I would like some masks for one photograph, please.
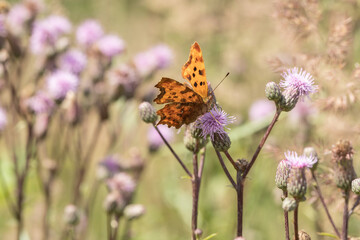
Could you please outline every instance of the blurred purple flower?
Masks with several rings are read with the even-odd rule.
[[[156,150],[163,145],[164,145],[164,143],[162,139],[154,127],[150,127],[147,134],[147,138],[149,143],[149,146],[151,150]],[[169,128],[165,125],[158,125],[157,127],[167,141],[170,142],[172,141],[174,137],[174,133],[173,129]]]
[[[4,14],[0,14],[0,37],[6,37],[7,32],[6,25],[6,16]]]
[[[29,9],[23,4],[17,4],[12,7],[11,7],[9,12],[7,16],[7,23],[9,31],[15,35],[19,35],[19,34],[23,33],[27,23],[28,23],[32,16],[32,15]]]
[[[285,90],[290,91],[296,90],[298,93],[300,98],[304,98],[302,97],[307,96],[310,94],[317,92],[318,88],[318,86],[314,84],[314,79],[312,75],[302,69],[300,69],[296,67],[289,69],[281,75],[283,78],[280,83],[280,86],[284,88]]]
[[[101,38],[104,34],[103,30],[101,26],[98,21],[90,19],[86,20],[77,28],[76,37],[78,44],[84,47],[88,47],[90,46]]]
[[[33,30],[30,41],[30,45],[31,51],[35,54],[41,54],[46,53],[53,49],[60,38],[65,34],[69,33],[71,30],[71,23],[65,17],[53,15],[46,18],[40,21],[35,22]]]
[[[111,71],[108,76],[109,78],[109,85],[115,88],[120,87],[121,89],[121,93],[128,97],[132,97],[136,89],[139,84],[140,83],[139,78],[134,68],[130,66],[127,64],[121,64]]]
[[[165,68],[171,64],[173,58],[173,54],[170,48],[166,45],[160,44],[144,52],[138,53],[133,59],[133,61],[139,74],[144,77],[151,74],[156,70]]]
[[[303,155],[297,156],[299,155],[295,152],[293,151],[289,151],[284,154],[285,156],[285,160],[290,164],[292,168],[305,168],[303,167],[311,168],[317,161],[318,160],[316,156],[311,156],[313,155],[307,156]]]
[[[262,99],[255,101],[251,106],[249,112],[249,117],[250,121],[256,121],[261,120],[269,116],[275,112],[276,108],[275,104],[273,102],[266,99]]]
[[[111,156],[106,156],[103,160],[99,162],[99,167],[97,173],[99,178],[103,179],[104,178],[108,178],[113,176],[121,170],[121,166],[119,163],[119,159],[115,156],[109,155]]]
[[[135,191],[136,185],[135,181],[133,179],[129,174],[122,172],[123,173],[118,173],[112,177],[113,178],[107,180],[107,185],[110,191],[117,191],[123,194],[124,194],[125,197],[130,197],[133,192]]]
[[[205,139],[208,136],[210,136],[211,140],[214,141],[214,134],[218,133],[220,137],[224,134],[227,134],[225,130],[226,126],[227,125],[234,122],[235,121],[235,117],[231,116],[221,109],[217,107],[214,108],[197,119],[196,123],[198,127],[202,129],[202,135]]]
[[[72,91],[76,92],[79,82],[79,80],[77,76],[69,72],[65,71],[57,71],[53,73],[47,78],[47,88],[49,92],[49,93],[54,99],[59,100],[63,100],[66,96],[68,92]]]
[[[7,116],[5,111],[1,106],[0,108],[0,131],[4,130],[5,126],[6,126],[8,121],[7,120]]]
[[[37,94],[26,100],[25,104],[31,110],[37,114],[46,113],[50,113],[52,110],[54,106],[54,102],[47,93],[43,92],[44,91],[39,91]]]
[[[71,72],[75,74],[80,74],[84,69],[86,67],[87,61],[86,55],[80,51],[76,49],[72,49],[63,54],[60,59],[60,68],[67,71]]]
[[[123,53],[123,52],[125,49],[125,44],[123,40],[117,36],[115,35],[106,35],[98,40],[96,44],[97,46],[97,48],[101,54],[109,58],[111,58],[119,54]]]
[[[289,120],[297,126],[298,123],[302,121],[306,121],[309,116],[316,113],[316,110],[314,106],[308,101],[301,101],[303,102],[298,102],[297,104],[291,112],[289,112]]]

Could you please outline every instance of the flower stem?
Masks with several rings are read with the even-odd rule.
[[[217,155],[220,163],[228,179],[232,185],[235,190],[237,187],[237,185],[227,169],[225,164],[223,160],[219,151],[214,148]]]
[[[297,200],[297,204],[295,209],[294,210],[294,221],[293,219],[294,226],[294,230],[295,240],[299,240],[298,222],[298,213],[299,203]]]
[[[356,199],[348,214],[349,219],[350,217],[353,213],[355,209],[360,203],[360,196],[359,194],[356,198]]]
[[[259,154],[267,139],[270,133],[279,117],[281,113],[281,110],[277,109],[277,110],[272,121],[268,127],[266,132],[260,142],[248,166],[242,175],[244,179],[245,179],[251,168],[255,162]]]
[[[312,170],[311,172],[312,174],[312,176],[316,184],[315,185],[315,189],[317,192],[319,196],[321,202],[325,210],[327,216],[337,236],[340,237],[340,234],[336,226],[335,225],[333,220],[330,214],[325,202],[319,185],[315,174]]]
[[[285,232],[286,240],[290,240],[289,227],[288,212],[289,211],[284,210],[284,216]],[[283,190],[283,195],[285,199],[288,195],[288,194],[287,190]]]
[[[228,152],[229,151],[224,151],[224,153],[235,169],[237,171],[239,171],[239,167],[237,166],[235,162],[231,156]]]
[[[197,229],[198,208],[199,197],[200,183],[200,179],[198,173],[198,159],[196,151],[196,149],[193,154],[193,168],[192,187],[192,196],[193,200],[192,215],[192,240],[196,240],[195,230]]]
[[[244,185],[244,181],[240,171],[237,171],[237,184],[236,188],[237,196],[237,236],[242,236],[243,224],[243,199]]]
[[[192,174],[191,173],[188,169],[183,162],[175,152],[173,149],[161,133],[155,124],[153,124],[153,125],[155,129],[158,133],[164,142],[172,153],[184,170],[189,177],[192,178]]]
[[[344,194],[344,204],[343,221],[343,225],[341,239],[343,240],[347,240],[348,230],[348,211],[349,195],[349,191],[344,191],[343,196]]]

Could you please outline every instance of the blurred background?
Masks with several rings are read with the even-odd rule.
[[[274,182],[276,168],[285,151],[290,150],[301,152],[306,145],[315,147],[320,157],[319,174],[320,183],[337,226],[341,226],[342,197],[332,180],[331,157],[331,146],[341,139],[349,139],[355,148],[354,169],[360,171],[357,153],[359,146],[359,105],[357,101],[360,76],[358,60],[360,47],[358,26],[360,18],[359,0],[330,1],[303,0],[299,1],[227,0],[192,1],[188,0],[74,0],[52,1],[48,0],[45,11],[39,18],[54,13],[66,16],[72,23],[74,28],[87,19],[97,19],[105,31],[119,36],[126,42],[126,52],[114,60],[114,64],[130,61],[131,57],[157,44],[166,44],[172,51],[173,57],[169,67],[157,71],[140,84],[133,98],[126,101],[119,99],[115,108],[126,109],[112,116],[112,122],[121,122],[121,133],[110,140],[105,130],[100,132],[98,144],[93,152],[86,176],[81,188],[86,199],[96,182],[98,163],[107,155],[116,155],[126,163],[131,162],[133,153],[141,155],[145,165],[133,202],[143,204],[146,209],[145,215],[132,223],[132,239],[141,240],[189,239],[191,218],[191,185],[184,172],[166,147],[162,146],[155,151],[149,150],[154,133],[148,133],[152,126],[141,121],[138,114],[138,106],[143,99],[153,99],[158,93],[154,86],[163,76],[182,81],[181,68],[188,58],[190,46],[196,41],[200,44],[205,62],[207,78],[214,87],[230,71],[229,77],[216,89],[215,94],[218,102],[227,113],[237,118],[230,128],[229,133],[232,143],[229,151],[233,158],[251,158],[274,112],[273,103],[265,99],[264,90],[266,83],[272,81],[279,82],[283,71],[293,66],[302,67],[314,76],[320,92],[300,103],[291,112],[282,114],[248,177],[245,189],[244,218],[244,235],[247,240],[269,240],[284,239],[283,214],[281,206],[281,190],[277,189]],[[236,226],[236,196],[221,168],[212,146],[208,145],[204,174],[200,192],[199,215],[199,226],[207,236],[213,233],[218,234],[212,239],[234,239]],[[71,202],[70,187],[74,178],[74,162],[67,161],[52,186],[53,204],[48,220],[51,226],[51,239],[60,239],[64,207]],[[31,167],[26,188],[24,239],[40,239],[44,200],[38,183],[35,162]],[[320,232],[333,232],[309,180],[310,184],[306,201],[300,207],[299,227],[309,233],[313,239],[331,239],[316,234]],[[87,221],[89,228],[86,239],[106,239],[106,215],[103,204],[107,191],[105,186],[100,186],[91,208],[91,216]],[[3,193],[0,197],[0,239],[13,239],[16,224],[7,207]],[[173,130],[169,138],[174,149],[190,168],[192,156],[182,142],[184,130]],[[13,193],[13,183],[11,159],[3,137],[1,141],[2,171]],[[355,213],[350,220],[349,236],[360,236],[359,216]],[[93,133],[91,120],[95,115],[91,113],[84,117],[90,120],[84,132]],[[55,133],[48,143],[55,149],[60,140]],[[109,141],[117,141],[111,151],[104,150]],[[52,157],[61,158],[63,153],[59,152]],[[52,129],[59,132],[60,124]],[[19,1],[8,1],[13,5]]]

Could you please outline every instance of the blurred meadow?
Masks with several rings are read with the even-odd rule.
[[[320,91],[298,104],[295,109],[281,115],[249,175],[244,194],[244,237],[248,240],[273,240],[284,239],[283,211],[281,207],[281,190],[276,188],[274,181],[276,168],[287,150],[301,151],[309,145],[317,150],[320,161],[318,168],[320,185],[336,225],[341,226],[342,216],[342,203],[341,192],[334,183],[330,149],[340,139],[350,140],[354,149],[354,169],[359,172],[358,150],[360,146],[359,126],[360,46],[360,2],[356,0],[303,0],[299,1],[285,0],[210,0],[206,1],[174,0],[48,0],[38,19],[54,14],[67,17],[72,24],[69,44],[76,45],[75,30],[86,19],[97,19],[106,33],[115,34],[125,41],[125,51],[111,62],[110,70],[120,64],[130,62],[139,52],[143,52],[158,44],[166,44],[172,52],[171,62],[166,67],[158,69],[147,76],[130,96],[120,96],[109,105],[101,128],[98,123],[103,121],[101,107],[97,108],[98,99],[82,100],[86,109],[80,113],[81,128],[65,122],[59,102],[44,140],[36,142],[39,146],[31,160],[24,190],[24,226],[20,239],[44,239],[44,224],[48,229],[48,239],[70,239],[69,231],[78,231],[77,239],[107,239],[107,214],[103,207],[108,191],[106,185],[99,177],[99,163],[107,156],[115,156],[122,165],[134,168],[137,181],[136,192],[131,201],[144,205],[146,214],[131,222],[131,240],[181,240],[190,238],[192,190],[189,180],[166,146],[150,150],[152,126],[143,122],[139,116],[138,105],[145,100],[152,101],[159,92],[154,86],[163,76],[183,82],[180,70],[188,58],[190,46],[196,41],[200,44],[205,62],[207,79],[215,87],[229,71],[229,76],[215,91],[217,101],[226,112],[237,118],[228,131],[231,141],[229,152],[236,159],[244,158],[249,160],[257,147],[275,110],[274,104],[265,98],[264,87],[269,81],[280,82],[282,71],[295,66],[304,69],[312,75]],[[234,239],[236,227],[236,196],[222,170],[212,145],[208,144],[199,200],[198,226],[203,230],[203,237],[216,233],[212,239]],[[0,104],[7,111],[7,124],[2,130],[0,140],[0,172],[7,189],[1,184],[0,205],[0,239],[16,239],[17,222],[9,210],[7,198],[16,199],[17,181],[14,175],[14,154],[20,159],[26,158],[27,122],[16,112],[11,92],[2,78]],[[309,179],[306,201],[300,205],[299,227],[311,235],[311,239],[334,239],[317,233],[333,231]],[[35,71],[43,66],[30,52],[23,66],[19,98],[24,99],[36,93],[42,86],[30,83]],[[171,145],[187,165],[191,167],[192,155],[183,144],[184,129],[173,129]],[[80,214],[79,225],[87,230],[67,229],[64,209],[70,204],[77,206]],[[353,214],[349,223],[349,236],[360,236],[360,214]],[[48,186],[51,197],[46,198],[44,181],[55,168],[56,173]],[[90,156],[79,165],[77,152],[79,147]],[[79,183],[79,177],[81,166],[87,169]],[[47,199],[51,199],[51,207],[45,211]],[[350,198],[351,205],[357,197],[354,193]],[[120,222],[120,229],[125,228],[125,222]],[[8,1],[13,6],[20,1]],[[26,163],[22,161],[19,168],[24,167]]]

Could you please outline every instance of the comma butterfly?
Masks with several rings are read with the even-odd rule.
[[[163,77],[159,83],[154,86],[160,89],[160,94],[153,101],[159,104],[164,104],[169,103],[164,107],[156,112],[161,118],[157,124],[166,124],[170,127],[173,126],[178,129],[184,124],[189,124],[195,121],[200,116],[204,114],[210,110],[210,99],[212,99],[212,95],[208,93],[208,86],[206,78],[204,61],[199,44],[196,41],[191,47],[188,61],[184,65],[182,69],[182,76],[191,84],[192,88],[191,88],[185,84],[172,79]]]

